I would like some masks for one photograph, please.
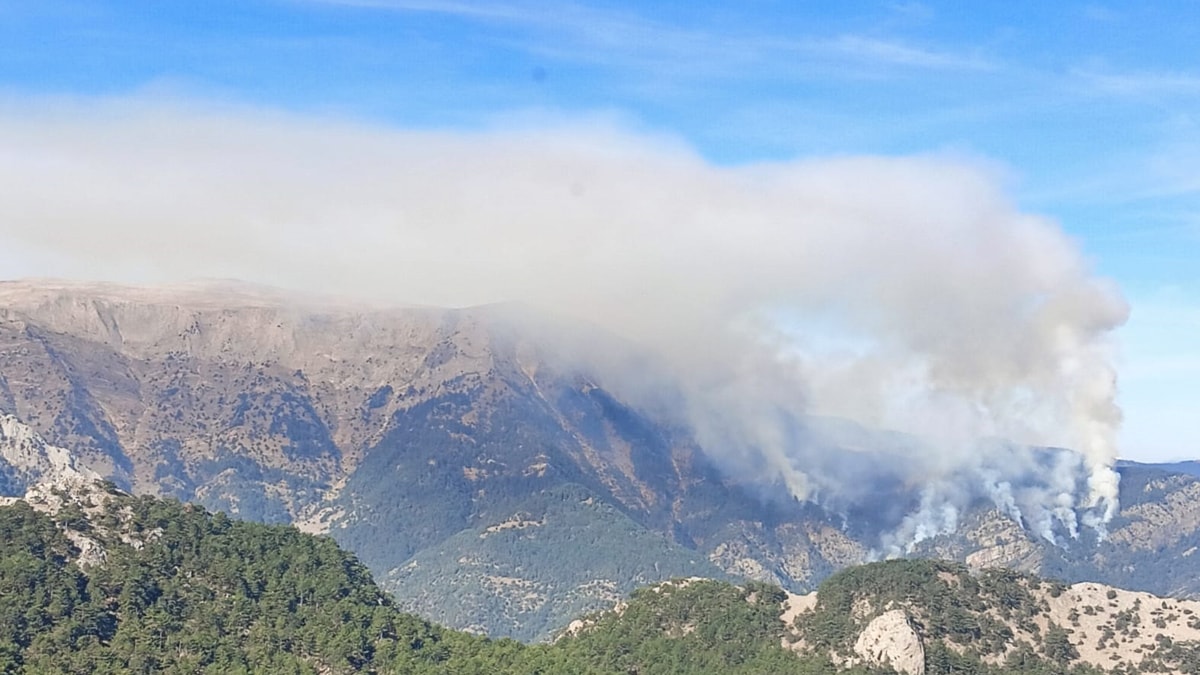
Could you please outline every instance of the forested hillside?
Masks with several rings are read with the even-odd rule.
[[[365,568],[330,540],[304,535],[291,528],[242,522],[173,501],[110,495],[88,516],[80,505],[70,504],[51,517],[21,501],[0,509],[0,631],[2,672],[260,672],[265,673],[352,672],[377,663],[406,672],[437,672],[450,657],[467,663],[481,642],[464,634],[445,631],[415,617],[398,612],[372,581]],[[85,540],[102,548],[87,547],[93,557],[80,559]]]
[[[304,534],[291,527],[241,522],[172,500],[130,496],[103,482],[37,490],[0,508],[0,672],[11,673],[540,673],[649,674],[886,673],[895,670],[913,675],[1093,672],[1097,666],[1121,672],[1195,673],[1199,626],[1194,605],[1087,584],[1070,587],[1007,571],[971,572],[961,565],[931,561],[895,561],[854,568],[830,578],[816,596],[795,596],[763,582],[737,586],[716,580],[682,579],[641,589],[614,608],[582,618],[552,644],[526,645],[446,629],[399,610],[356,559],[328,538]],[[902,617],[889,633],[879,631],[880,620],[900,613]],[[912,635],[908,654],[894,650],[905,635]]]
[[[714,596],[715,605],[702,609],[719,620],[687,640],[645,631],[637,610],[629,618],[554,645],[527,646],[508,640],[493,640],[443,628],[401,611],[374,583],[365,567],[328,538],[304,534],[291,527],[243,522],[171,500],[127,496],[108,486],[78,494],[55,491],[40,502],[17,501],[0,509],[0,673],[338,673],[361,672],[418,673],[625,673],[631,658],[661,673],[765,673],[782,663],[789,672],[817,672],[779,646],[778,603],[752,607],[742,601],[724,608],[727,598]],[[724,593],[739,593],[733,586],[720,585]]]

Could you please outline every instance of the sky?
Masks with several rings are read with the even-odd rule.
[[[1200,457],[1200,159],[1200,2],[783,2],[472,2],[452,0],[289,0],[224,2],[0,1],[0,113],[7,132],[0,159],[27,176],[48,168],[47,149],[76,130],[100,129],[135,148],[138,136],[121,136],[120,120],[137,120],[145,128],[179,118],[255,120],[259,127],[286,127],[301,139],[313,128],[347,134],[380,129],[440,138],[486,138],[497,130],[535,135],[542,129],[586,129],[618,148],[631,139],[723,175],[745,176],[772,166],[858,157],[940,157],[980,167],[1020,212],[1047,218],[1075,242],[1091,272],[1115,282],[1131,307],[1128,322],[1115,332],[1123,456],[1146,461]],[[71,275],[74,270],[134,280],[160,273],[149,267],[88,267],[66,241],[37,240],[35,202],[0,231],[0,277]],[[29,186],[9,180],[0,197],[10,201]],[[205,139],[203,120],[186,128]],[[124,235],[154,239],[153,230]]]

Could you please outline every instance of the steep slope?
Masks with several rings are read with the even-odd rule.
[[[883,535],[920,501],[919,487],[902,481],[864,482],[857,502],[797,503],[778,485],[747,482],[727,476],[679,419],[641,409],[606,386],[606,365],[622,361],[643,372],[653,368],[635,348],[587,327],[562,325],[514,308],[373,308],[225,282],[166,288],[138,288],[55,282],[0,282],[0,413],[90,469],[139,494],[172,496],[263,523],[295,523],[306,531],[329,534],[357,554],[404,603],[464,628],[525,637],[544,635],[573,611],[600,606],[638,583],[664,579],[706,562],[727,575],[773,582],[794,591],[810,590],[835,571],[876,556]],[[1200,593],[1200,518],[1193,506],[1200,495],[1200,478],[1128,465],[1122,468],[1122,510],[1101,542],[1090,529],[1052,544],[984,501],[961,512],[954,531],[917,542],[907,554],[954,559],[979,567],[1002,565],[1074,580],[1103,581],[1181,597]],[[831,444],[818,471],[861,470],[874,446],[905,440],[836,420],[795,420],[796,426],[833,427],[851,453]],[[0,488],[15,496],[43,470],[11,453],[0,469]],[[528,558],[545,536],[570,547],[578,529],[585,529],[595,555]],[[480,535],[546,509],[545,529],[520,529],[498,537]],[[398,580],[432,574],[456,581],[415,590]],[[550,495],[578,495],[570,509],[545,507]]]
[[[1064,539],[1054,546],[996,510],[982,507],[965,516],[957,533],[930,538],[914,548],[913,555],[959,560],[977,568],[1001,566],[1074,581],[1085,580],[1139,589],[1162,595],[1184,598],[1200,598],[1200,560],[1194,557],[1200,546],[1200,477],[1161,470],[1151,465],[1134,464],[1120,467],[1122,509],[1113,521],[1104,540],[1085,530],[1077,539]]]
[[[35,484],[44,483],[67,485],[99,479],[99,474],[79,464],[68,450],[48,444],[39,434],[12,415],[0,415],[0,495],[22,494]]]
[[[455,535],[495,525],[516,515],[530,497],[551,489],[581,490],[630,522],[668,539],[668,558],[692,560],[695,550],[724,570],[787,584],[809,584],[866,552],[817,507],[763,499],[759,486],[730,484],[685,430],[648,417],[599,386],[600,376],[579,353],[615,343],[574,327],[560,327],[507,308],[378,310],[308,299],[290,300],[260,289],[228,285],[157,289],[50,283],[0,283],[0,406],[107,477],[139,493],[169,495],[263,522],[296,522],[309,531],[329,532],[384,576],[422,550],[434,550]],[[631,552],[620,527],[603,538],[618,567]],[[585,604],[606,601],[613,592],[600,584]],[[666,578],[670,564],[660,564],[654,578]],[[578,578],[589,568],[579,567],[563,578]]]
[[[402,608],[443,623],[479,632],[511,636],[525,641],[544,640],[581,614],[609,607],[636,588],[664,578],[698,576],[723,579],[726,575],[698,553],[674,545],[662,535],[643,528],[611,506],[572,486],[547,490],[527,499],[513,515],[486,526],[465,530],[435,546],[422,550],[382,580],[383,588],[390,590]]]

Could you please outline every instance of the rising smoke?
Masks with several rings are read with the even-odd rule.
[[[1104,525],[1117,508],[1115,377],[1110,364],[1108,334],[1124,321],[1128,308],[1113,287],[1091,275],[1077,247],[1052,221],[1018,211],[1005,194],[1003,173],[979,159],[952,155],[818,158],[740,166],[716,166],[673,139],[629,131],[603,120],[468,132],[413,131],[248,110],[127,100],[23,103],[0,110],[0,232],[9,246],[0,255],[6,275],[53,275],[139,281],[217,275],[391,302],[460,306],[515,299],[599,324],[654,349],[681,385],[685,410],[699,437],[733,472],[781,481],[798,499],[854,501],[862,472],[881,472],[920,491],[919,503],[885,544],[896,550],[956,526],[960,510],[981,495],[1048,539]],[[849,418],[907,439],[879,447],[854,443],[812,423],[815,415]],[[614,373],[612,385],[636,400],[636,378]],[[1036,452],[1029,445],[1068,447],[1074,452]]]

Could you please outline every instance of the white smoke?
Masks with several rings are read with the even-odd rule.
[[[936,477],[925,482],[916,505],[895,528],[884,533],[876,557],[895,557],[913,553],[924,541],[956,531],[960,524],[959,517],[974,505],[984,503],[990,504],[1018,524],[1051,544],[1058,545],[1080,537],[1080,523],[1093,528],[1096,537],[1103,539],[1106,510],[1088,507],[1088,485],[1092,473],[1081,454],[1063,449],[1037,448],[1005,442],[994,441],[980,445],[978,462],[955,467],[949,475]]]
[[[144,281],[217,275],[384,301],[458,306],[515,299],[597,323],[653,348],[683,385],[685,412],[707,448],[743,475],[778,478],[797,498],[836,497],[860,488],[817,452],[829,447],[796,427],[807,414],[839,416],[921,437],[927,442],[856,451],[866,472],[880,466],[929,485],[907,530],[911,541],[954,526],[964,501],[977,492],[1052,539],[1056,523],[1074,534],[1076,511],[1094,528],[1109,520],[1117,508],[1115,380],[1108,352],[1108,333],[1123,322],[1128,309],[1113,287],[1092,275],[1078,248],[1052,220],[1020,212],[1006,196],[1003,175],[982,160],[952,155],[818,158],[737,166],[714,166],[674,139],[631,132],[603,121],[472,132],[424,132],[250,110],[127,100],[11,103],[0,111],[0,262],[9,273]],[[1026,467],[980,441],[991,437],[1071,448],[1088,475],[1079,487],[1073,466],[1059,463],[1030,484]],[[636,399],[641,373],[616,373],[610,379]],[[972,476],[972,490],[937,488],[955,476]]]
[[[925,487],[922,491],[918,508],[905,517],[898,527],[883,538],[883,549],[890,558],[912,552],[919,543],[939,535],[953,532],[958,528],[961,493],[952,483],[936,483]]]

